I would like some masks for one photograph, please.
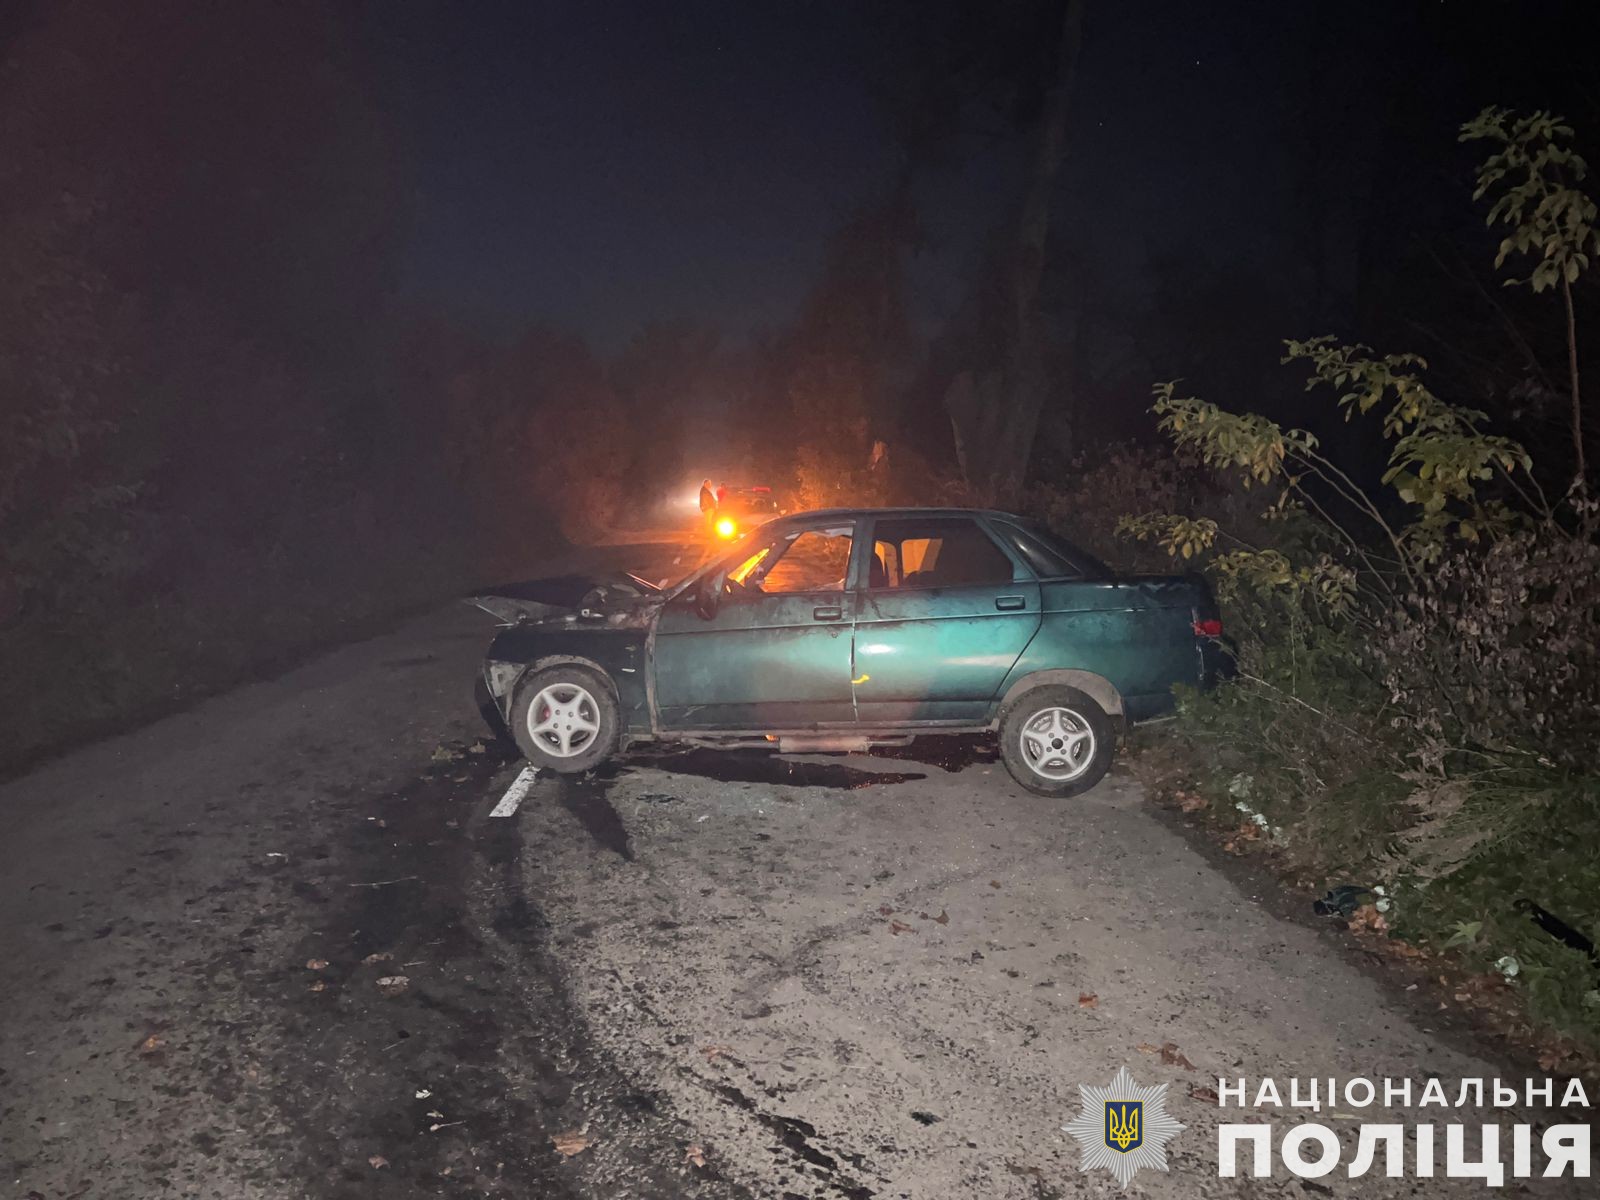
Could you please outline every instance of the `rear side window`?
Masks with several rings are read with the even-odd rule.
[[[1029,529],[1007,523],[999,526],[1003,533],[1040,579],[1102,577],[1108,573],[1105,567],[1090,556],[1044,531]]]
[[[961,518],[924,518],[877,521],[874,536],[873,558],[869,563],[869,588],[882,589],[944,587],[1007,583],[1013,580],[1015,569],[1011,560],[992,538],[972,520]]]

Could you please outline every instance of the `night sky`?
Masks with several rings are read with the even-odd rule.
[[[831,226],[882,182],[890,162],[887,138],[868,88],[875,30],[854,5],[752,5],[745,3],[602,5],[532,4],[496,0],[435,15],[423,79],[422,209],[411,284],[458,313],[497,322],[525,317],[549,319],[610,346],[653,317],[683,317],[743,330],[788,318]]]
[[[432,14],[416,24],[413,67],[421,122],[421,209],[408,286],[461,316],[496,326],[531,318],[551,320],[611,347],[651,318],[684,318],[739,332],[774,326],[789,318],[817,267],[823,240],[845,215],[884,187],[896,155],[873,86],[897,53],[894,21],[854,3],[527,4],[498,0]],[[1062,219],[1072,244],[1109,280],[1134,283],[1150,253],[1175,244],[1202,245],[1222,255],[1269,255],[1270,164],[1260,150],[1282,120],[1283,61],[1274,44],[1304,35],[1292,14],[1264,24],[1242,7],[1232,20],[1191,4],[1095,6],[1078,83]],[[923,198],[930,243],[916,267],[922,316],[935,319],[955,303],[983,236],[1014,202],[1018,147],[1015,141],[975,154],[964,169],[930,179]]]
[[[418,229],[406,266],[406,293],[488,331],[508,331],[533,320],[581,332],[601,351],[614,350],[649,320],[689,320],[738,336],[782,326],[815,278],[825,238],[853,208],[882,196],[897,152],[876,94],[906,54],[904,32],[922,10],[904,4],[731,2],[565,4],[482,0],[470,5],[418,5],[383,32],[398,40],[418,172]],[[1296,188],[1288,158],[1305,131],[1308,71],[1319,71],[1328,145],[1317,149],[1326,173],[1313,184],[1341,202],[1357,201],[1408,154],[1407,172],[1452,201],[1465,228],[1477,221],[1463,190],[1470,158],[1453,152],[1455,127],[1485,103],[1550,103],[1543,54],[1568,77],[1582,70],[1580,36],[1528,41],[1521,63],[1499,57],[1498,16],[1446,0],[1369,6],[1143,0],[1090,5],[1054,236],[1067,285],[1113,314],[1146,306],[1156,285],[1152,264],[1172,255],[1294,288],[1301,265],[1291,259]],[[929,333],[959,304],[987,236],[1013,212],[1026,136],[968,148],[959,168],[923,178],[917,198],[928,241],[911,267],[916,318]],[[1582,4],[1525,5],[1552,29],[1583,27]]]

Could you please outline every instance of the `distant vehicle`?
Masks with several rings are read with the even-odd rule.
[[[483,682],[525,756],[537,766],[566,774],[589,770],[635,742],[674,741],[717,747],[765,746],[796,752],[861,750],[927,733],[997,733],[1003,761],[1017,782],[1038,794],[1063,798],[1084,792],[1105,775],[1122,728],[1171,709],[1174,683],[1206,688],[1231,669],[1213,596],[1199,576],[1119,577],[1093,558],[1018,515],[969,509],[866,509],[800,513],[772,520],[751,531],[730,551],[664,590],[629,575],[603,583],[570,577],[478,601],[508,623],[487,650]]]
[[[778,505],[770,487],[762,486],[723,488],[717,490],[717,502],[712,515],[712,531],[719,540],[731,541],[750,528],[765,522],[778,514]]]

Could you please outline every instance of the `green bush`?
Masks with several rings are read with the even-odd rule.
[[[1155,411],[1181,462],[1216,474],[1157,465],[1130,488],[1092,481],[1103,494],[1155,499],[1128,507],[1116,530],[1137,544],[1202,569],[1214,580],[1238,654],[1238,680],[1211,695],[1182,697],[1178,732],[1194,748],[1198,784],[1217,808],[1248,822],[1329,880],[1382,885],[1392,933],[1512,979],[1537,1016],[1592,1046],[1600,1046],[1600,974],[1592,954],[1553,935],[1532,918],[1542,909],[1594,943],[1600,931],[1600,778],[1592,758],[1600,737],[1600,511],[1584,479],[1578,375],[1571,372],[1575,473],[1559,502],[1547,499],[1530,454],[1478,412],[1444,400],[1429,390],[1421,358],[1317,338],[1288,344],[1286,360],[1308,364],[1311,388],[1331,389],[1344,419],[1376,421],[1389,453],[1378,487],[1363,486],[1359,465],[1334,457],[1312,434],[1157,387]],[[1535,270],[1534,284],[1569,290],[1597,248],[1592,201],[1547,174],[1558,165],[1567,181],[1584,179],[1583,163],[1562,144],[1572,135],[1556,118],[1489,113],[1465,129],[1504,146],[1479,173],[1479,194],[1507,188],[1489,219],[1513,226],[1500,255],[1523,251],[1556,268]],[[1583,220],[1551,223],[1540,215],[1556,203]],[[1047,513],[1076,506],[1059,494],[1046,500]]]

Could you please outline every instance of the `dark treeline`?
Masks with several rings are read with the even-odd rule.
[[[713,465],[784,489],[795,503],[958,497],[1019,503],[1030,482],[1053,482],[1109,442],[1149,437],[1149,383],[1181,375],[1219,401],[1280,414],[1297,401],[1273,368],[1277,338],[1330,331],[1431,356],[1447,389],[1522,429],[1545,462],[1562,463],[1564,340],[1544,297],[1504,291],[1488,267],[1481,213],[1464,194],[1474,155],[1451,142],[1457,125],[1487,103],[1562,110],[1587,140],[1600,131],[1600,94],[1580,6],[1261,5],[1227,19],[1251,25],[1253,76],[1225,81],[1222,113],[1253,112],[1250,129],[1206,128],[1194,180],[1102,129],[1107,80],[1137,69],[1143,14],[1066,0],[882,5],[894,56],[872,67],[893,149],[881,189],[842,220],[788,326],[751,337],[672,312],[606,356],[569,331],[540,324],[492,336],[397,296],[417,210],[413,96],[384,54],[380,9],[289,0],[265,6],[67,0],[8,6],[0,25],[0,658],[11,722],[0,759],[13,759],[93,724],[214,684],[338,630],[524,566],[560,544],[605,530]],[[1122,204],[1153,172],[1178,193],[1237,176],[1242,206],[1215,240],[1155,229],[1122,240],[1136,255],[1097,253]],[[952,181],[994,170],[959,305],[931,316],[915,281],[938,245],[938,197]],[[1151,78],[1148,90],[1183,108],[1182,88]]]

